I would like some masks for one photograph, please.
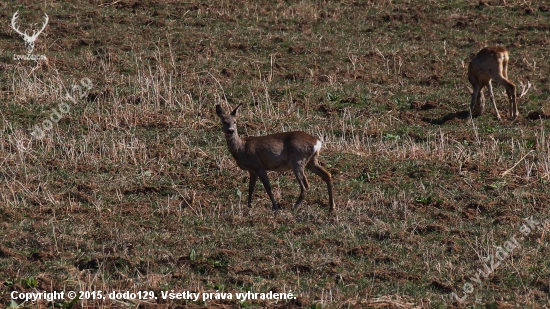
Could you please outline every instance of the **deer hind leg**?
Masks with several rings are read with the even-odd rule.
[[[255,185],[257,181],[258,177],[259,176],[253,173],[254,172],[249,172],[250,179],[249,183],[248,198],[248,207],[251,207],[252,197],[255,189]]]
[[[306,176],[304,172],[304,166],[303,162],[291,162],[291,166],[292,170],[295,175],[298,182],[300,186],[300,194],[293,208],[293,210],[295,210],[300,206],[306,195],[309,188],[309,184]]]
[[[502,119],[498,111],[494,97],[493,91],[491,83],[491,81],[490,80],[487,84],[487,86],[490,98],[491,101],[495,110],[497,118],[500,121]]]
[[[323,179],[327,185],[328,192],[329,198],[329,211],[331,212],[334,210],[335,206],[334,198],[333,193],[333,182],[331,174],[327,171],[318,163],[316,155],[312,160],[310,160],[306,166],[307,169],[319,176]]]
[[[500,76],[496,79],[494,79],[505,87],[509,102],[510,106],[510,113],[509,111],[510,119],[512,120],[516,119],[519,113],[518,110],[517,103],[516,86],[505,78],[505,77]]]
[[[510,83],[509,85],[510,85],[507,89],[507,93],[509,98],[510,104],[510,119],[514,120],[518,117],[519,113],[517,103],[516,88],[514,84]]]
[[[507,72],[508,62],[507,60],[503,60],[502,65],[502,72],[504,79],[508,80]]]
[[[268,177],[267,172],[265,169],[261,169],[257,171],[258,178],[259,177],[262,182],[267,193],[272,203],[272,209],[275,210],[279,210],[280,208],[278,204],[276,202],[272,193],[270,182]]]

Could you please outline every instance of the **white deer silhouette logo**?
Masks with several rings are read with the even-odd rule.
[[[24,32],[20,31],[16,25],[16,21],[18,17],[18,10],[13,16],[11,23],[12,28],[19,34],[22,36],[25,42],[26,49],[28,54],[32,53],[34,48],[34,44],[39,34],[42,33],[46,26],[49,20],[49,16],[45,13],[45,21],[41,29],[39,30],[32,30],[32,35],[28,35],[27,32],[28,30]]]

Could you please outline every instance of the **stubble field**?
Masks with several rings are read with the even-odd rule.
[[[0,304],[25,308],[311,308],[435,308],[458,307],[495,308],[540,308],[550,306],[549,230],[543,222],[549,218],[550,145],[548,140],[550,11],[546,1],[210,1],[91,1],[61,2],[5,1],[0,3],[0,133]],[[284,210],[274,213],[262,185],[258,182],[251,210],[246,206],[248,175],[237,167],[228,151],[214,107],[218,103],[228,110],[242,102],[238,125],[241,136],[300,130],[324,139],[320,160],[335,180],[336,211],[329,214],[326,187],[320,178],[308,172],[311,188],[300,210],[290,211],[300,191],[292,172],[270,174],[274,195]],[[503,86],[492,85],[503,121],[497,121],[489,102],[484,115],[471,121],[466,119],[470,96],[466,72],[469,61],[482,47],[501,44],[510,51],[509,77],[521,93],[522,85],[533,85],[518,101],[520,117],[511,122]],[[153,291],[159,299],[12,302],[12,291]],[[162,291],[206,293],[294,293],[296,300],[164,300]],[[38,29],[46,12],[50,21],[36,42],[34,54],[47,55],[48,61],[17,61],[12,56],[26,54],[22,38],[9,26],[14,12],[19,11],[21,29]]]

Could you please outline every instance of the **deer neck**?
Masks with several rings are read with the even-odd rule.
[[[225,135],[226,139],[230,153],[236,158],[238,154],[244,150],[245,141],[239,137],[238,133],[236,131],[235,133],[230,135]]]

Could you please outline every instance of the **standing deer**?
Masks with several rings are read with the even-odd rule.
[[[301,191],[293,209],[297,209],[305,198],[309,185],[308,181],[304,172],[304,167],[318,175],[326,182],[328,188],[329,202],[329,211],[333,211],[334,207],[332,176],[318,163],[318,156],[322,144],[320,140],[304,132],[299,131],[279,133],[255,137],[239,137],[236,125],[236,114],[242,103],[241,102],[229,115],[224,112],[220,105],[216,105],[216,112],[222,123],[222,127],[229,150],[239,167],[248,172],[250,177],[249,186],[248,206],[251,207],[252,198],[258,176],[260,178],[271,201],[273,210],[280,209],[273,196],[267,171],[283,171],[292,170],[298,181]]]
[[[510,103],[510,119],[513,120],[518,116],[518,111],[516,97],[516,86],[507,79],[507,69],[509,58],[509,53],[504,47],[497,46],[495,47],[486,47],[479,52],[469,64],[468,73],[469,82],[472,84],[473,90],[469,114],[469,119],[473,116],[479,116],[484,112],[485,103],[483,95],[481,91],[483,87],[487,86],[490,98],[496,113],[498,120],[502,120],[495,102],[491,82],[492,79],[504,86]]]

